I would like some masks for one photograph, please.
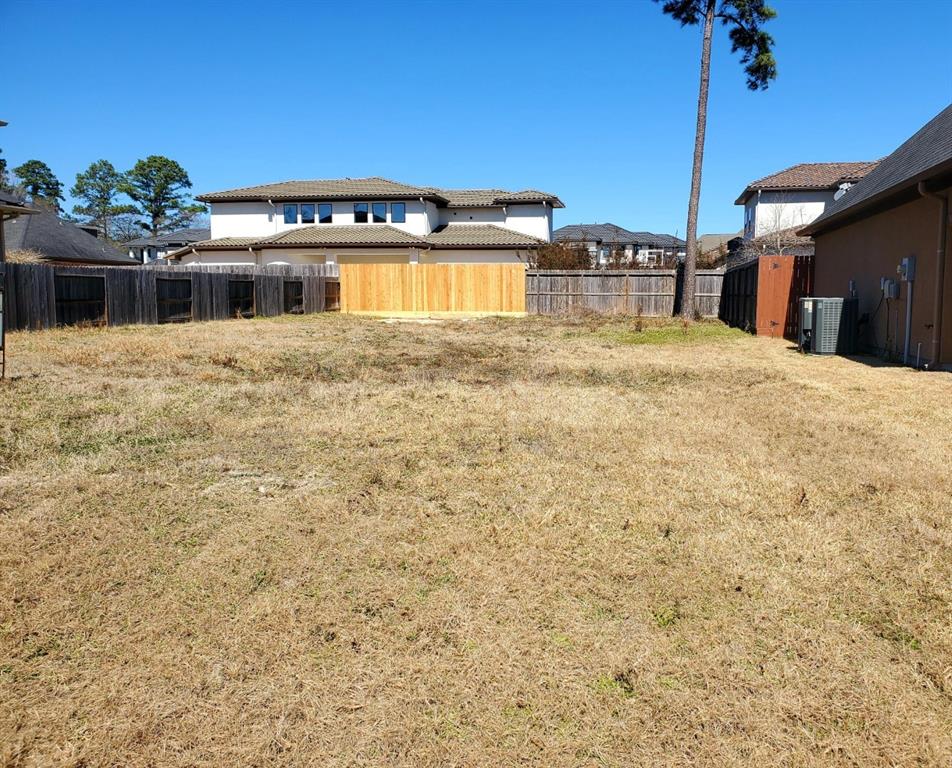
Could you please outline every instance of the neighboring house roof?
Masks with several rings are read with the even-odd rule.
[[[919,182],[949,175],[942,184],[952,183],[952,104],[941,112],[879,164],[876,168],[841,197],[828,206],[822,215],[800,230],[798,234],[811,235],[835,227],[864,215],[909,201],[919,196],[917,186]]]
[[[424,198],[449,207],[502,205],[508,203],[546,202],[555,207],[564,207],[561,201],[554,195],[536,190],[525,190],[514,192],[503,190],[446,190],[435,187],[421,187],[402,183],[379,177],[351,179],[303,180],[287,181],[208,193],[196,196],[197,200],[206,202],[274,201],[329,200],[354,199],[358,200]]]
[[[734,204],[743,205],[751,195],[758,191],[801,191],[835,189],[845,182],[857,182],[876,167],[879,161],[857,162],[807,163],[798,164],[750,183],[738,197]]]
[[[71,223],[63,220],[50,211],[37,211],[34,215],[22,217],[3,222],[7,250],[12,251],[22,250],[36,252],[46,259],[81,263],[102,264],[136,265],[138,261],[113,248]]]
[[[180,245],[199,241],[206,240],[210,237],[210,229],[206,228],[186,228],[163,234],[153,237],[143,237],[127,242],[125,245],[132,247],[160,247],[172,245]]]
[[[647,232],[634,232],[610,223],[604,224],[588,224],[566,225],[554,231],[553,238],[558,242],[592,242],[604,244],[653,246],[665,248],[681,248],[686,246],[685,241],[667,234],[658,234]]]
[[[727,245],[730,241],[743,235],[743,230],[735,233],[711,233],[703,234],[698,237],[698,245],[700,253],[705,253]]]
[[[353,247],[368,246],[373,247],[462,248],[537,247],[546,241],[492,224],[449,224],[438,227],[428,236],[420,237],[389,225],[316,225],[291,229],[265,238],[220,238],[193,243],[170,254],[169,258],[177,258],[190,252],[193,248],[197,250],[259,249],[266,248],[343,246]]]
[[[15,216],[23,214],[30,214],[36,211],[30,207],[21,199],[12,193],[0,190],[0,215],[5,214],[9,216]]]

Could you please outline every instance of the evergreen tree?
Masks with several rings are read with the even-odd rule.
[[[32,202],[46,205],[58,212],[60,211],[60,201],[64,200],[62,185],[48,165],[38,160],[30,160],[12,170],[18,178]]]
[[[72,196],[83,202],[73,207],[73,213],[86,217],[99,226],[106,239],[112,239],[111,224],[113,218],[121,214],[136,212],[132,205],[118,205],[116,200],[120,193],[119,186],[123,177],[108,160],[98,160],[90,165],[86,170],[76,176],[76,182],[70,191]]]
[[[747,87],[752,90],[765,90],[778,73],[772,51],[773,39],[761,26],[776,16],[776,12],[762,0],[655,0],[663,3],[663,11],[684,26],[703,24],[697,120],[686,238],[687,242],[682,299],[682,316],[689,319],[695,316],[695,278],[698,252],[697,237],[697,224],[707,113],[712,36],[715,18],[720,20],[728,28],[733,52],[741,52],[741,60],[747,76]]]
[[[186,192],[192,185],[187,173],[179,163],[163,156],[152,155],[143,160],[138,161],[134,167],[125,174],[118,188],[133,201],[135,211],[143,218],[142,225],[154,236],[186,226],[195,215],[205,211],[205,206],[189,202]]]

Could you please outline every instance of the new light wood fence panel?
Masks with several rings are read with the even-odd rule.
[[[525,267],[520,264],[341,264],[340,269],[340,308],[344,312],[397,313],[521,313],[526,311],[526,284]]]

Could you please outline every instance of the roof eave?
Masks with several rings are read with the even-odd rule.
[[[910,178],[852,206],[847,207],[826,218],[820,217],[804,227],[796,231],[797,235],[814,237],[818,234],[824,233],[903,203],[902,198],[917,187],[919,183],[947,174],[952,174],[952,158]]]
[[[367,194],[297,195],[282,194],[266,195],[230,195],[226,197],[220,197],[213,193],[195,196],[196,201],[207,203],[248,202],[282,202],[337,201],[349,201],[406,200],[413,200],[422,199],[445,204],[449,202],[446,198],[430,193],[423,194],[405,193]]]

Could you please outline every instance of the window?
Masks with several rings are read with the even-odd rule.
[[[333,207],[331,203],[318,204],[318,208],[319,224],[328,224],[332,223]]]
[[[406,207],[405,203],[393,203],[391,206],[391,223],[406,223]]]
[[[315,221],[315,205],[313,204],[301,204],[301,224],[313,224]]]
[[[354,219],[355,223],[368,223],[368,203],[354,203]]]
[[[284,280],[284,312],[291,314],[304,314],[303,280]]]
[[[284,224],[297,224],[297,204],[284,204]]]
[[[372,219],[373,223],[386,223],[387,219],[387,204],[382,202],[378,203],[372,203]]]
[[[254,280],[228,280],[229,308],[229,315],[234,318],[251,318],[254,314]]]
[[[106,325],[105,281],[104,277],[92,276],[54,275],[54,281],[56,324],[61,325],[72,325],[83,324]]]
[[[191,278],[156,278],[157,323],[187,322],[192,319],[192,289]]]

